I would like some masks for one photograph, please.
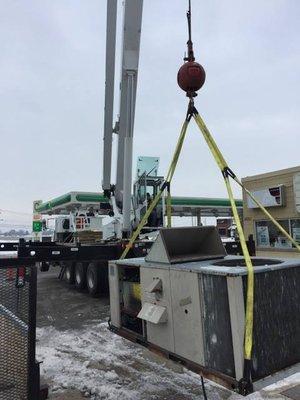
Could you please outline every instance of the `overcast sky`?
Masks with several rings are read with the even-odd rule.
[[[1,9],[0,22],[1,51],[0,56],[0,131],[1,137],[0,208],[23,212],[31,212],[33,199],[48,199],[72,190],[94,191],[101,190],[105,46],[106,0],[0,0]],[[300,165],[300,143],[299,137],[300,119],[300,2],[296,0],[222,0],[199,1],[193,0],[193,39],[196,58],[206,68],[207,80],[196,100],[196,105],[232,168],[240,177]],[[187,100],[177,85],[176,78],[186,46],[186,0],[144,0],[144,6],[135,128],[133,173],[138,155],[160,156],[160,173],[165,174],[186,110]],[[173,195],[224,197],[226,193],[220,174],[200,134],[192,122],[174,180]],[[117,51],[121,53],[119,41]]]

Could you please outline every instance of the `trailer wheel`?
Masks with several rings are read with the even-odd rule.
[[[70,262],[67,262],[65,266],[65,273],[64,271],[65,280],[68,284],[73,285],[75,281],[75,272],[74,263]]]
[[[91,296],[95,297],[100,294],[99,293],[99,280],[100,282],[99,275],[99,269],[98,269],[96,264],[94,263],[89,263],[87,270],[86,276],[87,284],[88,291]]]
[[[76,289],[81,290],[83,290],[86,286],[86,264],[85,264],[81,262],[77,262],[75,266],[75,285]]]
[[[40,265],[40,271],[43,272],[47,272],[49,270],[50,266],[48,262],[41,262]]]

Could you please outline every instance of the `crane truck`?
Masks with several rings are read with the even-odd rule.
[[[107,275],[108,261],[120,257],[133,231],[137,226],[146,212],[150,203],[164,182],[164,177],[158,174],[159,157],[138,156],[136,177],[132,186],[132,162],[134,123],[137,87],[143,0],[125,0],[123,4],[122,48],[119,117],[113,125],[117,18],[118,0],[107,0],[105,90],[104,128],[103,143],[103,171],[102,192],[70,192],[49,201],[33,201],[33,240],[8,243],[0,243],[0,251],[17,250],[20,258],[30,259],[40,263],[42,272],[52,265],[61,266],[59,276],[80,290],[87,289],[91,295],[108,294],[108,279]],[[201,224],[201,217],[214,216],[226,217],[231,216],[230,200],[186,197],[171,197],[172,216],[193,216],[197,218],[197,225]],[[128,257],[144,256],[153,243],[154,232],[164,225],[165,217],[165,199],[163,198],[150,216],[140,236],[128,253]],[[112,146],[114,133],[118,139],[116,179],[114,184],[111,179],[112,161]],[[54,234],[52,238],[43,237],[43,230],[47,228],[54,220]],[[231,242],[227,251],[237,253],[240,246]],[[237,207],[242,211],[242,201],[236,200]]]

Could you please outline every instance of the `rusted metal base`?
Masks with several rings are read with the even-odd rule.
[[[184,358],[179,356],[149,342],[142,336],[135,333],[124,328],[117,328],[111,325],[109,327],[111,331],[131,341],[142,345],[147,348],[151,351],[161,356],[179,363],[188,369],[196,373],[201,375],[206,378],[219,384],[230,390],[238,392],[239,390],[239,385],[238,381],[231,377],[209,368],[200,365],[190,361]]]

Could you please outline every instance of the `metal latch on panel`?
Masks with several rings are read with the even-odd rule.
[[[147,303],[144,303],[142,308],[138,315],[138,318],[140,318],[154,324],[164,323],[167,322],[167,311],[166,307],[160,306],[145,302]]]
[[[163,292],[162,291],[162,280],[158,278],[155,278],[151,283],[146,289],[146,292],[151,293]]]

